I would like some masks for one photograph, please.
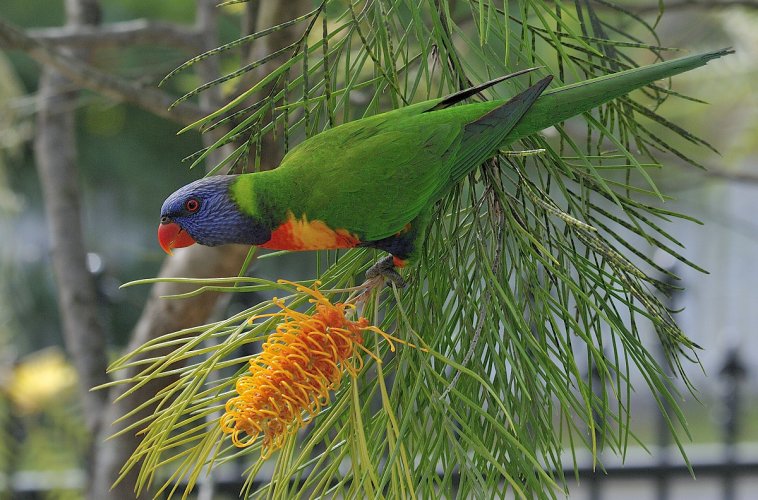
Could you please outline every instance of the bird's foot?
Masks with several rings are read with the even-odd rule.
[[[365,277],[365,281],[359,286],[352,289],[353,293],[347,301],[358,303],[366,303],[371,296],[373,291],[381,288],[384,284],[393,285],[398,288],[404,288],[408,285],[396,269],[395,260],[391,254],[377,262],[367,270]]]
[[[366,271],[366,280],[365,284],[377,282],[380,284],[385,282],[389,282],[399,288],[405,288],[407,285],[405,281],[396,269],[393,255],[389,255],[376,263]]]

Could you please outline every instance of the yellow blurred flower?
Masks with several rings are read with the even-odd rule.
[[[30,354],[14,367],[7,383],[6,390],[9,397],[20,412],[28,414],[36,412],[45,407],[51,400],[59,398],[61,394],[73,388],[77,381],[77,375],[75,370],[67,361],[63,353],[56,348],[49,348]]]

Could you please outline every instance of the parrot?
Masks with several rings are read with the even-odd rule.
[[[389,253],[366,272],[366,279],[381,275],[403,286],[398,269],[417,258],[436,203],[474,169],[512,143],[656,81],[703,66],[711,60],[734,51],[726,49],[643,66],[548,90],[552,77],[545,77],[510,99],[469,102],[463,101],[502,81],[535,69],[530,68],[445,96],[335,126],[311,137],[289,150],[277,168],[251,173],[209,176],[193,182],[173,192],[161,206],[158,242],[165,252],[195,244],[212,246],[232,243],[254,245],[268,249],[294,251],[370,247]]]

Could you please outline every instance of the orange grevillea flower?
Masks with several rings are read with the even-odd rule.
[[[237,396],[227,401],[226,410],[220,421],[223,432],[231,435],[233,445],[243,448],[254,443],[258,436],[262,435],[262,454],[266,456],[282,447],[287,437],[308,423],[330,400],[329,392],[338,388],[344,372],[354,375],[362,368],[362,358],[354,355],[360,349],[372,355],[363,345],[363,331],[375,331],[390,341],[390,348],[394,350],[391,340],[398,340],[372,325],[363,316],[355,322],[348,317],[356,306],[342,303],[333,304],[316,288],[318,281],[312,289],[285,282],[311,297],[310,302],[315,303],[315,312],[309,315],[292,310],[279,299],[272,300],[283,311],[254,317],[251,321],[263,317],[282,317],[281,321],[262,347],[262,352],[250,360],[249,375],[241,376],[236,383]]]

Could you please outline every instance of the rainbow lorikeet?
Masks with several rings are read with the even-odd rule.
[[[551,76],[543,79],[511,99],[456,105],[482,90],[522,71],[446,97],[434,99],[338,126],[310,138],[290,151],[275,170],[237,175],[210,176],[187,185],[170,195],[162,205],[158,239],[165,252],[197,243],[210,246],[231,243],[249,244],[277,250],[308,250],[367,247],[383,250],[390,253],[371,272],[390,275],[416,255],[435,203],[472,170],[511,143],[655,81],[702,66],[731,51],[723,50],[640,67],[547,91]]]

